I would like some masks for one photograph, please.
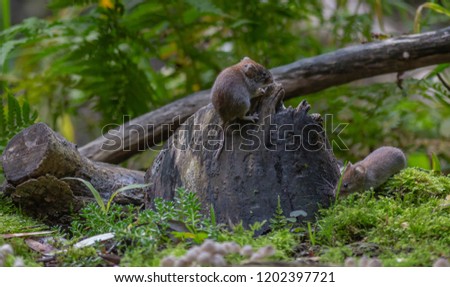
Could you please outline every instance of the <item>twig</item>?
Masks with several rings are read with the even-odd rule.
[[[450,86],[444,79],[440,74],[439,72],[437,75],[437,76],[441,82],[447,89],[448,90],[450,91]]]

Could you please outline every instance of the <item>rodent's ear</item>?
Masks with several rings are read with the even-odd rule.
[[[255,78],[257,75],[257,67],[251,63],[248,63],[244,65],[243,70],[245,75],[249,78]]]
[[[365,168],[363,166],[357,165],[354,170],[356,170],[354,171],[360,174],[364,174],[365,172]]]

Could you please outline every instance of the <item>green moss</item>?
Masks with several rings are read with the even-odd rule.
[[[341,265],[345,257],[362,255],[356,250],[349,251],[349,245],[356,243],[374,243],[377,247],[377,255],[364,253],[368,256],[378,256],[385,266],[430,266],[434,260],[441,256],[450,257],[450,223],[449,208],[444,204],[446,201],[445,197],[450,194],[450,178],[414,168],[409,168],[396,175],[385,184],[380,195],[370,191],[360,194],[356,194],[337,202],[332,208],[321,210],[321,216],[317,223],[316,240],[322,247],[323,254],[322,261]]]
[[[402,197],[405,203],[418,204],[428,201],[430,198],[437,197],[441,198],[450,193],[450,178],[447,176],[443,176],[435,175],[433,171],[428,171],[416,168],[407,168],[394,176],[384,185],[383,189],[387,193]]]
[[[319,255],[323,264],[342,265],[346,257],[378,257],[385,266],[430,266],[439,257],[450,257],[450,210],[449,206],[450,178],[414,168],[407,168],[392,178],[376,192],[372,190],[337,200],[335,204],[327,209],[321,209],[318,221],[313,225],[310,236],[314,236],[314,256]],[[240,223],[231,230],[226,230],[215,224],[214,211],[208,216],[201,214],[199,203],[194,194],[183,190],[178,190],[175,201],[156,200],[154,210],[142,210],[133,206],[122,206],[113,204],[107,214],[101,211],[95,203],[89,204],[81,211],[79,216],[74,220],[67,236],[72,237],[65,246],[55,246],[61,249],[87,237],[109,232],[115,232],[113,253],[121,258],[120,266],[159,266],[161,259],[168,255],[181,256],[191,247],[202,243],[204,236],[219,242],[233,241],[242,246],[251,245],[255,250],[268,245],[275,247],[276,253],[269,260],[290,261],[295,260],[295,248],[309,234],[304,230],[299,234],[292,233],[289,229],[280,226],[271,232],[261,236],[255,236],[255,232],[262,227],[265,223],[256,223],[247,230]],[[0,233],[27,232],[49,228],[25,216],[5,198],[0,198]],[[113,246],[100,244],[82,249],[70,248],[57,256],[57,265],[62,266],[107,266],[106,262],[99,257],[98,253]],[[10,243],[16,251],[16,255],[24,258],[27,266],[39,265],[34,261],[41,256],[30,250],[22,238],[0,239],[0,244]],[[246,259],[238,254],[227,255],[227,260],[232,264],[242,264]],[[62,232],[56,232],[53,237],[60,238]],[[281,222],[275,213],[273,221]]]
[[[36,220],[30,218],[22,214],[19,209],[14,206],[13,205],[10,200],[4,197],[0,196],[0,234],[6,234],[19,233],[32,232],[44,230],[48,230],[48,227]],[[14,257],[22,257],[24,260],[25,266],[43,266],[39,263],[36,263],[36,259],[38,258],[39,254],[31,250],[25,243],[23,238],[2,239],[0,236],[0,245],[6,244],[10,244],[14,250],[14,256],[10,256],[7,262],[11,263],[14,261]]]
[[[96,248],[92,247],[87,247],[83,248],[75,249],[70,247],[66,252],[61,254],[57,256],[58,264],[59,266],[70,267],[89,267],[106,266],[106,264],[101,257],[98,256]]]
[[[47,228],[45,225],[22,214],[19,209],[15,207],[9,199],[0,196],[0,234],[16,233],[23,232],[28,232],[39,231]]]
[[[350,247],[348,246],[341,246],[337,247],[331,247],[324,249],[324,253],[321,257],[321,261],[326,262],[336,263],[340,263],[344,261],[345,259],[346,258],[352,256],[352,251]]]
[[[9,244],[13,247],[14,252],[13,256],[9,256],[5,266],[12,266],[15,258],[19,257],[23,259],[25,266],[29,267],[42,266],[42,263],[36,262],[36,259],[40,257],[40,254],[31,250],[26,244],[23,238],[1,239],[0,237],[0,246],[4,244]]]

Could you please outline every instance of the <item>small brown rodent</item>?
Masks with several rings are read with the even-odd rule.
[[[222,128],[223,130],[223,139],[225,139],[224,133],[227,125],[231,122],[237,119],[247,120],[254,122],[258,120],[258,115],[246,115],[251,106],[250,100],[262,94],[260,88],[273,82],[273,78],[269,70],[247,57],[245,57],[237,64],[225,69],[218,75],[212,88],[212,103],[215,109],[218,113],[223,122]],[[225,144],[224,142],[214,157],[218,158]]]
[[[339,195],[347,195],[354,192],[358,192],[370,189],[371,188],[375,188],[386,182],[388,178],[395,174],[406,167],[406,159],[404,154],[400,149],[393,147],[385,146],[377,149],[368,155],[365,159],[354,164],[349,163],[343,175]]]

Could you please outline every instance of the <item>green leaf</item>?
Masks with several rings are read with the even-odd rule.
[[[238,20],[231,25],[231,28],[235,29],[236,28],[240,28],[238,27],[249,25],[254,25],[258,23],[256,22],[251,20],[245,19],[242,19]]]
[[[17,119],[19,115],[17,113],[17,105],[19,105],[17,100],[12,94],[8,94],[7,96],[8,106],[8,120],[7,124],[8,128],[10,131],[15,130],[16,126],[16,119]]]
[[[439,173],[441,172],[441,165],[439,160],[435,153],[433,153],[431,154],[432,160],[432,170]]]
[[[6,107],[3,102],[4,102],[4,97],[2,94],[0,97],[0,138],[5,135],[6,131]]]
[[[0,70],[3,70],[6,62],[10,53],[19,45],[24,43],[28,40],[26,39],[21,39],[17,40],[11,40],[4,43],[3,42],[0,51]]]
[[[186,239],[194,239],[196,235],[194,233],[186,232],[180,232],[175,231],[171,232],[174,236],[175,237],[179,239],[185,240]]]
[[[17,99],[14,98],[14,108],[15,112],[14,112],[16,116],[15,123],[16,127],[23,127],[24,125],[22,112],[22,108],[19,103]]]
[[[190,24],[194,22],[199,19],[202,15],[197,9],[193,8],[188,10],[183,13],[183,22],[186,24]]]
[[[196,233],[194,238],[193,239],[195,243],[199,244],[203,242],[207,237],[208,239],[208,234],[205,232],[199,232],[197,233]]]
[[[408,163],[408,166],[415,167],[417,167],[430,170],[429,169],[431,168],[428,156],[424,153],[418,152],[414,153],[411,153],[409,154],[407,159]]]
[[[435,67],[426,77],[426,79],[430,79],[436,76],[440,73],[444,71],[450,67],[450,64],[448,63],[444,63],[446,64],[440,64]]]
[[[312,246],[315,246],[316,242],[315,232],[312,229],[311,223],[309,222],[307,223],[309,238]]]
[[[81,178],[71,177],[65,177],[61,179],[77,180],[81,182],[86,185],[86,187],[90,190],[94,197],[99,207],[100,207],[104,214],[108,213],[107,212],[104,202],[99,193],[95,188],[90,182],[85,180]]]
[[[342,170],[341,175],[338,182],[335,192],[335,199],[338,200],[339,196],[340,189],[342,184],[343,176],[346,170],[348,165],[348,161],[347,160],[344,164],[344,166]]]
[[[223,14],[223,11],[219,8],[212,2],[208,0],[184,0],[199,11],[201,12],[214,14],[221,15]]]
[[[23,118],[24,125],[30,125],[34,123],[37,117],[37,111],[34,111],[32,115],[31,113],[31,109],[29,103],[26,101],[25,101],[22,106],[22,120]]]
[[[423,9],[426,8],[438,13],[444,14],[450,17],[450,10],[447,9],[438,4],[429,2],[423,3],[425,4],[420,5],[416,11],[416,13],[414,21],[414,32],[419,34],[420,30],[421,14]]]
[[[24,115],[30,112],[29,104],[25,101],[23,105],[21,106],[15,96],[6,89],[6,92],[0,96],[0,145],[5,147],[10,138],[25,128],[34,123],[37,117],[37,113],[38,112],[34,111],[33,116],[28,120],[24,120]],[[3,150],[3,148],[0,148],[0,154]]]
[[[210,209],[210,219],[212,226],[216,226],[217,222],[216,224],[216,217],[213,205],[211,202]]]

